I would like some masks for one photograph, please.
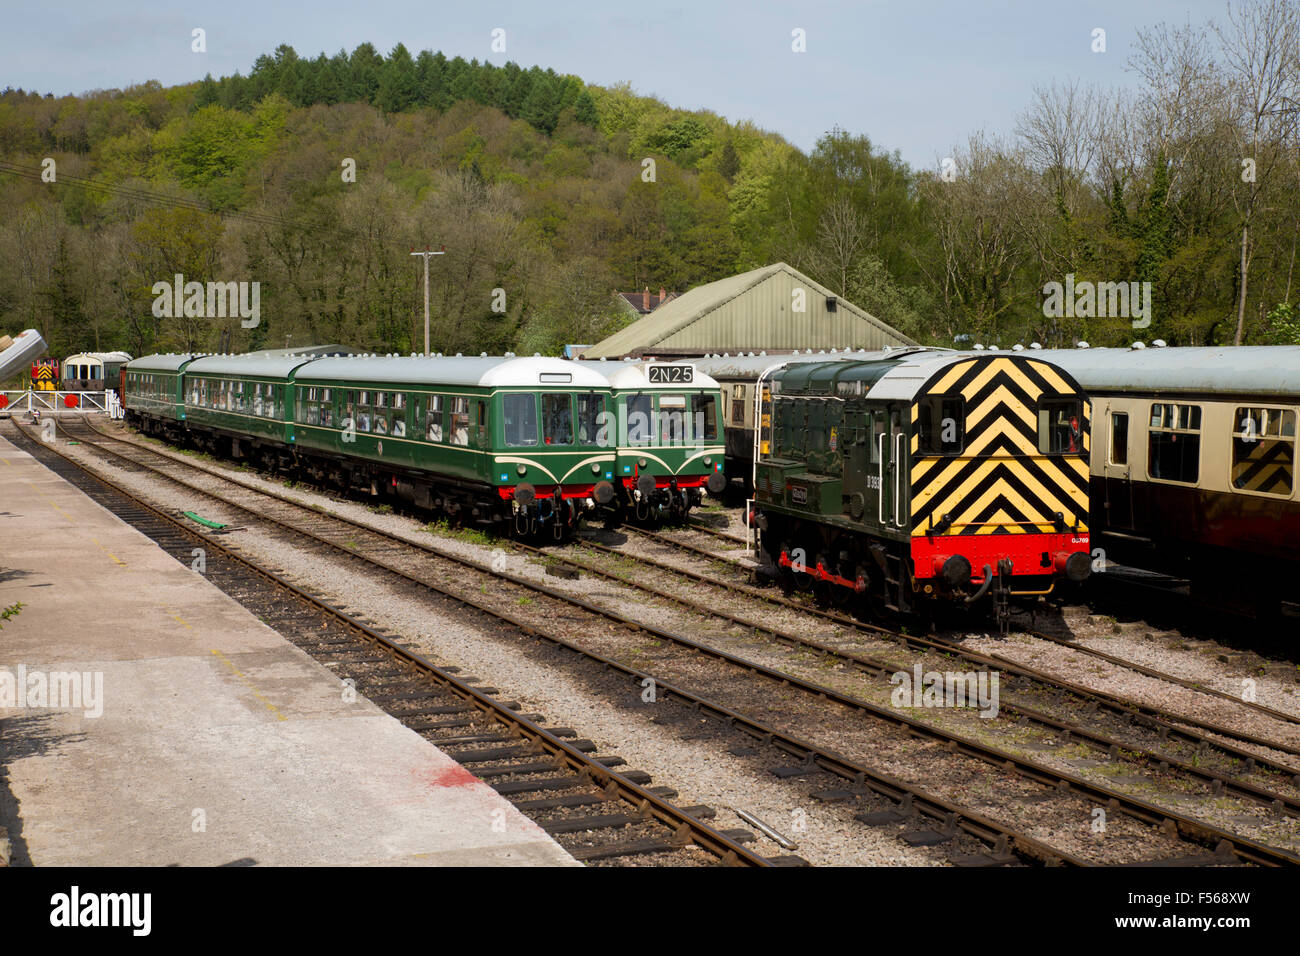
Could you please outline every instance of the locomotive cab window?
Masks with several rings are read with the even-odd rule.
[[[960,454],[964,448],[964,427],[966,414],[964,398],[957,396],[951,397],[933,396],[921,399],[918,403],[918,420],[919,450],[921,454],[953,455]]]
[[[1080,454],[1084,451],[1082,402],[1076,399],[1045,400],[1039,405],[1038,418],[1038,448],[1042,454]]]
[[[1295,411],[1289,409],[1237,407],[1234,420],[1231,480],[1234,489],[1256,493],[1289,496],[1292,490],[1295,453],[1296,421]]]
[[[1169,403],[1153,403],[1151,407],[1148,450],[1148,474],[1151,479],[1194,484],[1199,479],[1199,462],[1201,415],[1201,406]]]

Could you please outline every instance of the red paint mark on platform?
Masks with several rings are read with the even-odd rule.
[[[431,785],[435,787],[459,787],[480,783],[479,779],[462,766],[457,764],[434,773],[430,779]]]

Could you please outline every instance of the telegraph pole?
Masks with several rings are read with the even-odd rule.
[[[445,246],[441,246],[439,251],[433,252],[428,250],[428,246],[424,252],[411,251],[411,256],[419,256],[423,257],[424,277],[424,356],[428,357],[430,353],[430,340],[429,279],[429,257],[435,255],[441,255],[445,253]]]

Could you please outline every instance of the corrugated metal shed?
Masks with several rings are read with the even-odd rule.
[[[891,345],[917,345],[914,341],[858,307],[831,292],[784,262],[779,263],[699,286],[655,309],[652,313],[584,351],[583,358],[621,358],[625,356],[693,356],[725,351],[857,348],[877,349]],[[793,311],[797,298],[803,298],[804,312]]]

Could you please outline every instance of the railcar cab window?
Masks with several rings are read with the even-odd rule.
[[[660,443],[664,445],[678,445],[685,444],[688,425],[686,421],[686,395],[659,395],[659,423]]]
[[[696,442],[712,442],[717,440],[718,432],[718,424],[717,403],[715,395],[696,393],[691,396],[691,435]]]
[[[1043,400],[1038,409],[1038,448],[1042,454],[1082,454],[1084,450],[1082,401],[1077,399]]]
[[[452,396],[451,403],[450,444],[468,447],[469,429],[469,398],[460,396]]]
[[[577,443],[581,445],[594,446],[608,443],[608,436],[601,435],[602,423],[601,416],[604,412],[604,399],[601,394],[592,392],[576,394],[577,410]]]
[[[1199,462],[1201,415],[1201,406],[1176,403],[1152,403],[1150,418],[1148,456],[1148,476],[1155,480],[1188,483],[1196,483],[1199,477]]]
[[[643,446],[651,444],[654,434],[652,426],[652,399],[649,394],[637,393],[627,397],[627,416],[626,423],[628,444],[632,446]]]
[[[959,455],[964,449],[965,399],[959,396],[932,396],[918,400],[918,420],[919,450],[920,454]]]
[[[1233,489],[1256,493],[1289,496],[1292,492],[1296,434],[1296,416],[1294,410],[1262,407],[1239,407],[1235,410],[1231,477]]]
[[[502,401],[505,445],[509,447],[523,447],[536,446],[538,442],[538,433],[536,395],[532,393],[517,392],[504,394]]]
[[[543,434],[546,445],[573,445],[573,424],[570,397],[565,393],[544,393],[542,397],[543,419]]]

